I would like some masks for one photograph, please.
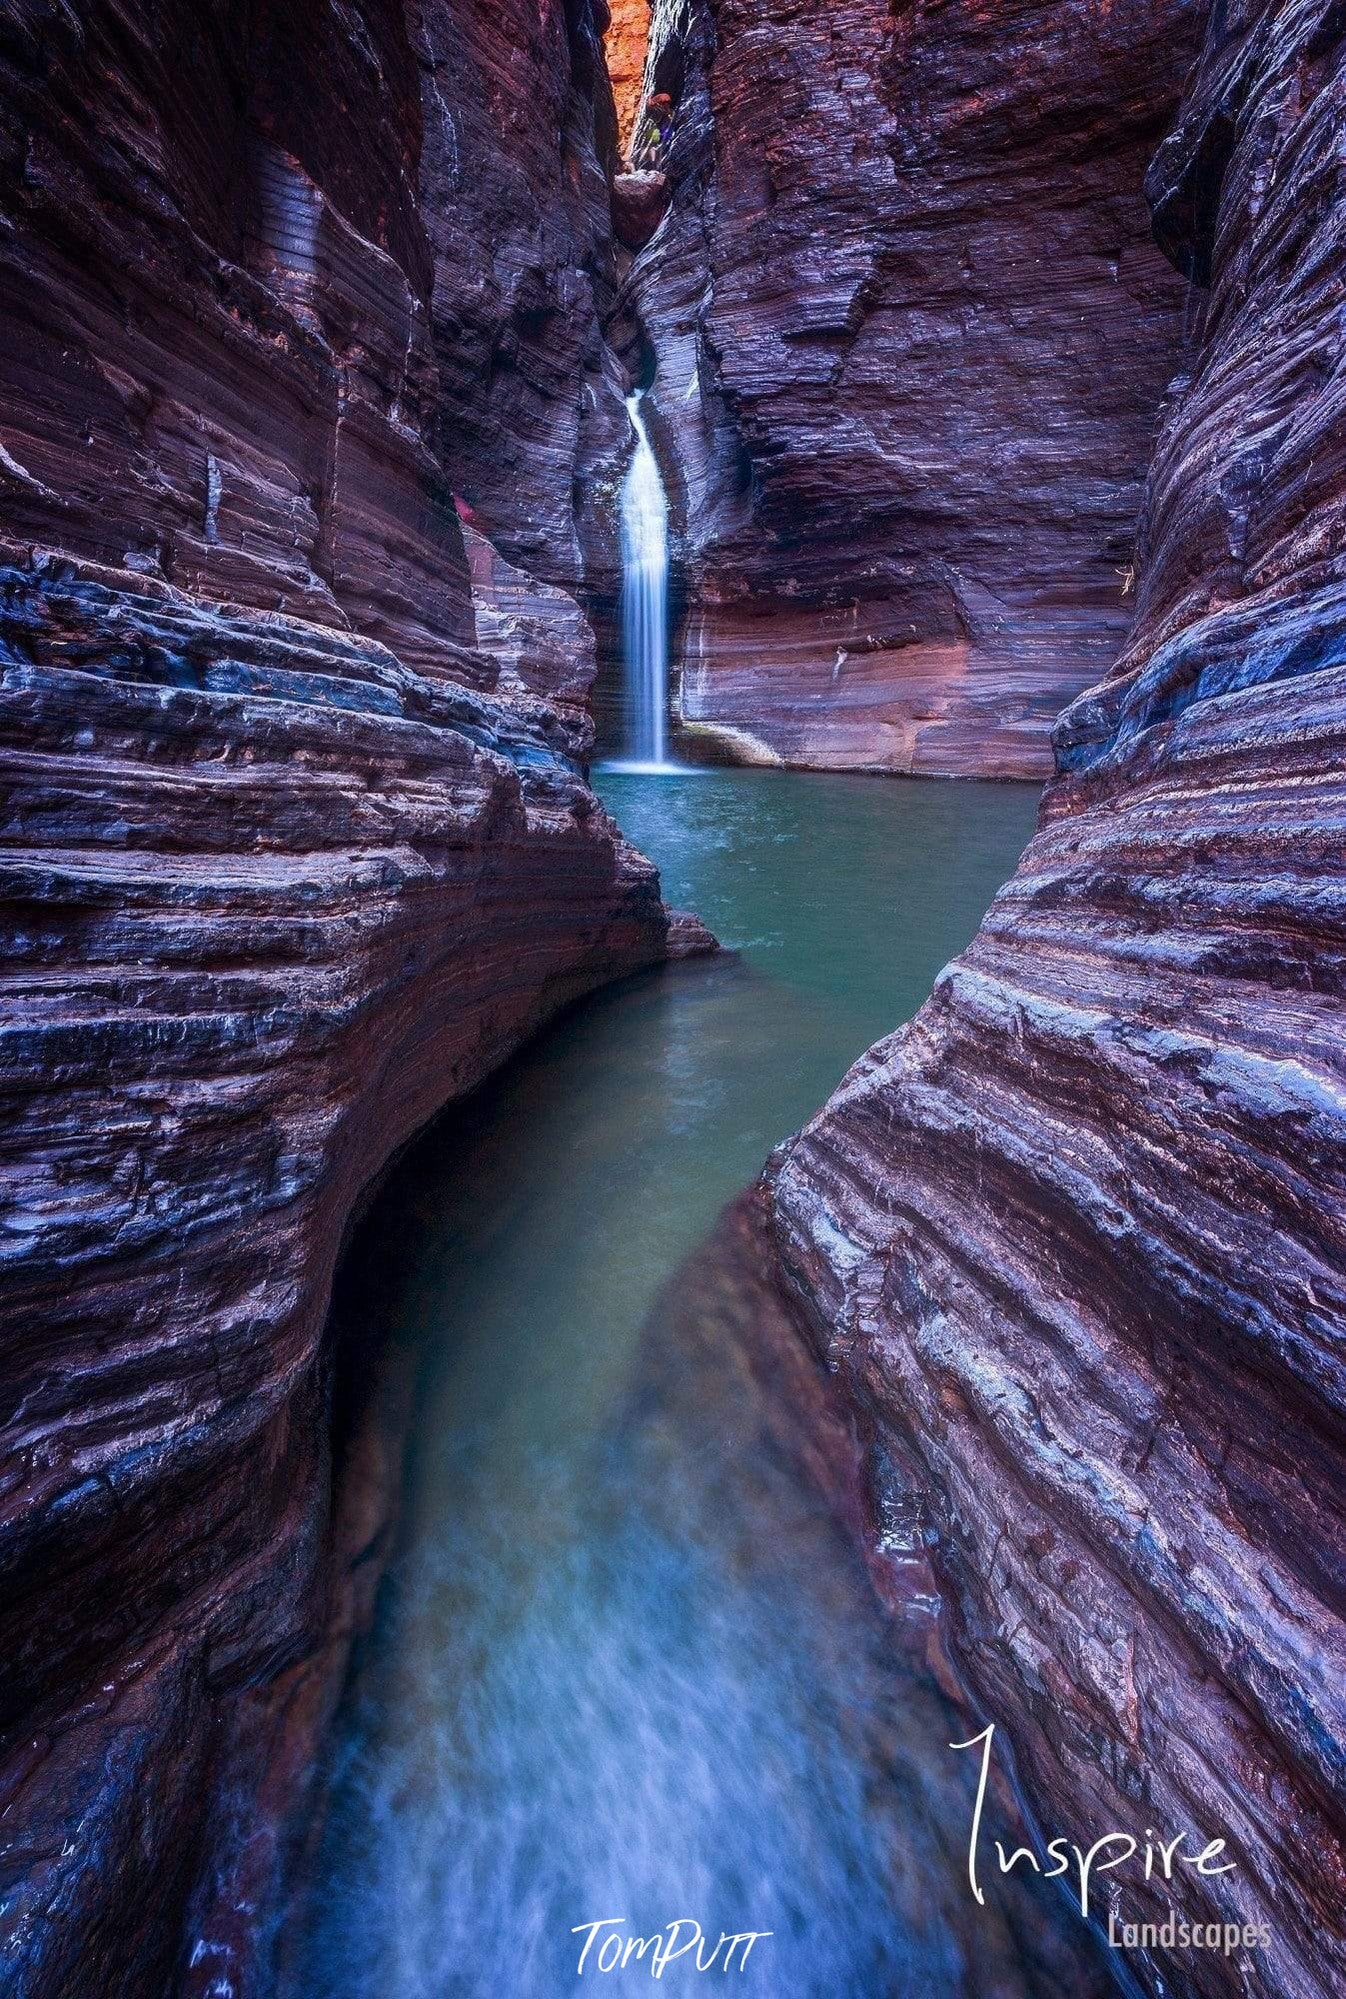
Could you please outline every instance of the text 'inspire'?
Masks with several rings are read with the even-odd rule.
[[[1194,1850],[1199,1842],[1186,1832],[1164,1840],[1151,1829],[1146,1829],[1144,1840],[1123,1831],[1106,1832],[1086,1849],[1060,1835],[1046,1841],[1042,1858],[1029,1847],[1019,1847],[1007,1855],[1000,1840],[993,1841],[1002,1874],[1010,1874],[1022,1860],[1047,1881],[1071,1874],[1083,1917],[1089,1917],[1092,1876],[1115,1871],[1135,1861],[1146,1880],[1172,1880],[1177,1869],[1187,1866],[1203,1877],[1231,1872],[1237,1863],[1219,1860],[1227,1845],[1223,1837],[1206,1841],[1193,1851],[1182,1851],[1190,1840]],[[982,1820],[996,1725],[992,1724],[967,1742],[950,1744],[954,1750],[981,1748],[982,1757],[969,1844],[968,1869],[970,1885],[978,1904],[985,1903],[978,1870]]]

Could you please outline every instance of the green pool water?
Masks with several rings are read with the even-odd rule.
[[[656,778],[598,772],[600,794],[627,833],[660,864],[669,901],[696,910],[733,954],[634,979],[577,1007],[415,1147],[371,1211],[339,1284],[338,1315],[362,1343],[392,1334],[420,1356],[398,1545],[350,1685],[330,1774],[330,1807],[294,1990],[306,1999],[547,1999],[594,1985],[644,1989],[649,1963],[577,1977],[578,1925],[620,1917],[642,1934],[691,1918],[712,1931],[772,1931],[732,1983],[772,1999],[880,1999],[903,1992],[1033,1999],[1092,1990],[1070,1945],[1061,1971],[1029,1914],[989,1910],[974,1928],[960,1869],[967,1772],[947,1752],[949,1716],[934,1688],[897,1661],[852,1549],[771,1446],[739,1340],[752,1340],[750,1294],[695,1256],[723,1207],[754,1178],[770,1148],[812,1113],[868,1044],[918,1009],[940,967],[966,943],[1033,830],[1034,789],[734,772]],[[661,1987],[695,1991],[726,1977],[678,1962]]]

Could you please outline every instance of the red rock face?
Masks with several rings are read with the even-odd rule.
[[[651,0],[609,0],[611,18],[604,39],[606,61],[615,100],[621,151],[626,156],[630,146],[644,93],[644,71],[650,32]]]
[[[586,8],[436,8],[408,27],[399,5],[90,4],[9,10],[1,35],[0,639],[5,899],[3,1473],[0,1490],[5,1965],[30,1999],[267,1990],[272,1909],[297,1836],[294,1780],[322,1720],[358,1591],[339,1566],[377,1551],[377,1506],[331,1529],[328,1445],[331,1362],[321,1337],[331,1274],[352,1207],[396,1146],[567,999],[664,954],[670,929],[652,869],[624,845],[582,781],[593,636],[561,582],[578,564],[570,497],[584,421],[603,424],[598,300],[610,267],[605,174],[611,122]],[[453,496],[477,521],[470,570]],[[705,943],[679,924],[673,949]]]
[[[815,766],[1045,776],[1051,723],[1066,701],[1113,664],[1130,626],[1134,527],[1161,399],[1182,347],[1184,286],[1154,248],[1140,183],[1195,52],[1205,8],[1191,0],[1116,0],[1106,7],[855,0],[801,7],[785,0],[670,0],[655,9],[655,82],[677,100],[668,152],[675,210],[632,274],[632,295],[659,357],[654,401],[683,523],[686,592],[681,713],[745,757]]]
[[[1052,1831],[1199,1829],[1227,1839],[1234,1872],[1148,1887],[1133,1874],[1107,1894],[1124,1919],[1265,1922],[1270,1936],[1245,1984],[1238,1954],[1156,1952],[1135,1967],[1158,1991],[1316,1995],[1346,1989],[1339,1913],[1346,1814],[1346,1637],[1342,1626],[1346,1417],[1342,1346],[1346,1236],[1346,1079],[1340,1038],[1346,678],[1346,385],[1340,324],[1346,52],[1339,8],[1291,5],[1222,7],[1177,128],[1150,179],[1161,236],[1181,266],[1207,280],[1200,343],[1160,439],[1146,503],[1139,632],[1117,670],[1064,716],[1040,832],[968,954],[949,968],[918,1020],[865,1057],[820,1118],[774,1162],[774,1212],[782,1263],[849,1384],[871,1442],[876,1479],[919,1494],[951,1602],[957,1655],[987,1711],[1012,1739],[1031,1796]]]

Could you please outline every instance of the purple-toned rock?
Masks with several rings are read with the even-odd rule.
[[[664,956],[670,927],[653,870],[624,843],[582,780],[594,640],[570,592],[580,567],[572,504],[587,433],[625,426],[620,377],[597,326],[612,264],[606,181],[613,118],[589,6],[426,4],[411,26],[398,0],[167,0],[8,8],[0,36],[0,764],[6,945],[0,1067],[0,1249],[7,1292],[0,1342],[0,1944],[7,1988],[33,1999],[267,1992],[277,1895],[302,1841],[302,1786],[381,1543],[377,1477],[345,1475],[334,1516],[332,1356],[322,1335],[333,1268],[353,1211],[395,1147],[575,995]],[[455,499],[476,518],[470,568]]]
[[[668,177],[657,169],[622,173],[614,177],[612,188],[612,213],[614,230],[620,242],[633,251],[641,250],[650,242],[663,220],[669,205]]]
[[[650,407],[673,493],[685,587],[680,708],[687,727],[743,759],[810,766],[1029,776],[1050,769],[1049,732],[1063,704],[1113,664],[1131,624],[1135,521],[1162,398],[1183,347],[1184,286],[1154,247],[1142,192],[1143,170],[1174,109],[1205,18],[1198,0],[893,6],[886,0],[800,6],[793,0],[658,0],[650,80],[676,103],[666,149],[673,213],[632,273],[629,293],[659,360]]]
[[[462,529],[468,561],[478,650],[495,664],[495,689],[503,695],[543,697],[566,718],[577,744],[587,755],[592,735],[588,703],[597,667],[594,630],[571,594],[511,564],[486,538],[465,522]]]
[[[1103,1900],[1124,1921],[1266,1925],[1254,1951],[1142,1951],[1132,1964],[1154,1991],[1314,1999],[1346,1989],[1340,1910],[1346,1819],[1346,1633],[1342,1621],[1346,1486],[1346,1072],[1339,1024],[1346,983],[1346,385],[1340,315],[1346,217],[1339,141],[1346,115],[1346,26],[1338,7],[1288,3],[1222,7],[1173,136],[1161,148],[1149,186],[1169,254],[1203,284],[1200,338],[1158,444],[1142,532],[1138,631],[1115,672],[1066,711],[1039,833],[970,950],[947,970],[923,1013],[861,1061],[819,1119],[777,1156],[770,1176],[780,1262],[850,1393],[870,1445],[875,1504],[918,1519],[949,1596],[952,1646],[978,1699],[1013,1744],[1030,1799],[1049,1825],[1085,1842],[1113,1829],[1224,1838],[1229,1872],[1111,1876]]]
[[[624,372],[605,344],[600,323],[612,310],[615,284],[609,181],[618,161],[616,124],[598,28],[599,0],[420,0],[416,41],[422,76],[421,218],[435,259],[430,328],[441,382],[434,442],[453,492],[470,503],[474,523],[516,567],[577,594],[585,571],[575,485],[627,438]]]

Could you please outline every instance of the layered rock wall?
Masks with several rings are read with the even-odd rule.
[[[675,189],[672,213],[631,274],[630,294],[658,360],[651,403],[680,521],[685,591],[681,715],[739,756],[814,766],[1030,776],[1049,770],[1049,729],[1064,703],[1113,664],[1131,623],[1135,520],[1162,399],[1184,344],[1185,285],[1153,247],[1142,173],[1173,112],[1200,37],[1204,0],[997,6],[877,0],[799,6],[795,0],[657,0],[650,77],[674,102],[666,162]]]
[[[604,65],[597,0],[421,0],[415,38],[421,69],[424,124],[420,210],[434,258],[431,330],[440,383],[434,443],[453,491],[468,504],[473,522],[515,566],[574,593],[583,578],[586,538],[578,524],[592,467],[625,449],[629,429],[623,405],[627,377],[601,336],[600,323],[612,310],[616,278],[610,216],[610,174],[616,163],[616,123]]]
[[[602,426],[606,388],[597,314],[612,277],[604,169],[613,124],[588,7],[363,4],[90,0],[76,7],[10,6],[0,27],[0,752],[5,933],[0,1242],[5,1269],[0,1476],[1,1984],[28,1999],[265,1991],[277,1893],[296,1839],[293,1783],[321,1725],[351,1591],[332,1563],[325,1310],[332,1269],[354,1204],[393,1149],[450,1097],[470,1088],[557,1005],[664,952],[668,925],[653,871],[625,846],[582,781],[593,638],[565,585],[579,569],[571,495],[587,422]],[[476,516],[469,565],[458,513]]]
[[[1155,1991],[1313,1998],[1346,1990],[1340,1914],[1346,1829],[1346,1372],[1346,1081],[1341,1038],[1346,832],[1346,375],[1342,282],[1345,223],[1346,17],[1323,0],[1219,8],[1196,79],[1149,181],[1161,240],[1203,291],[1201,340],[1165,425],[1148,485],[1137,632],[1117,670],[1065,713],[1039,833],[968,953],[948,969],[919,1018],[863,1059],[819,1119],[773,1162],[772,1202],[781,1266],[850,1390],[870,1442],[878,1515],[920,1520],[952,1604],[951,1641],[973,1691],[1010,1741],[1045,1829],[1084,1841],[1114,1829],[1223,1837],[1232,1871],[1146,1882],[1134,1867],[1108,1876],[1104,1899],[1124,1920],[1265,1923],[1269,1941],[1250,1952],[1141,1953],[1134,1963]]]

